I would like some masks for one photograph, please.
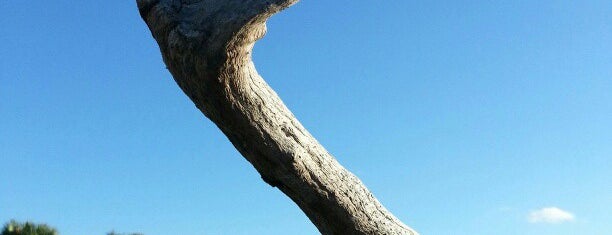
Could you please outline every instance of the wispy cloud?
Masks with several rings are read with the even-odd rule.
[[[556,224],[573,221],[575,217],[572,213],[565,211],[556,207],[547,207],[541,209],[530,212],[527,218],[529,223],[547,223]]]

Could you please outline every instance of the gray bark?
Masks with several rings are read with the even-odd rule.
[[[358,178],[344,168],[319,144],[286,107],[277,95],[258,74],[251,59],[253,44],[266,33],[266,20],[272,15],[297,2],[297,0],[138,0],[139,11],[159,45],[164,61],[178,85],[204,115],[214,122],[243,156],[255,167],[265,182],[279,189],[296,203],[323,234],[417,234],[385,209]]]

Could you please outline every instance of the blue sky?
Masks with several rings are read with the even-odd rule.
[[[612,234],[612,25],[612,2],[608,1],[427,1],[303,1],[270,19],[267,36],[255,45],[254,60],[259,71],[306,127],[346,167],[357,175],[393,213],[422,234],[515,234],[538,235]],[[204,117],[177,87],[162,62],[158,48],[138,14],[134,1],[26,1],[6,0],[0,2],[0,198],[0,221],[15,219],[50,223],[64,235],[101,234],[112,230],[150,234],[317,234],[316,229],[298,208],[278,190],[267,186],[214,125]]]

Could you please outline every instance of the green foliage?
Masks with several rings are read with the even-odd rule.
[[[49,226],[45,224],[38,224],[30,222],[20,223],[12,219],[11,221],[5,224],[1,231],[0,235],[59,235],[56,229]],[[140,233],[118,233],[113,230],[113,231],[107,233],[107,235],[145,235]]]
[[[123,233],[118,233],[113,230],[113,231],[107,233],[107,235],[145,235],[141,233],[131,233],[127,234]]]
[[[37,224],[30,222],[21,223],[14,221],[16,220],[12,220],[5,224],[0,235],[56,235],[58,234],[57,230],[45,224]]]

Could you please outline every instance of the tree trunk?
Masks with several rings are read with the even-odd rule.
[[[344,168],[319,144],[286,107],[277,95],[258,74],[251,59],[251,53],[254,43],[266,33],[266,20],[272,15],[297,2],[297,0],[137,0],[140,13],[159,45],[165,63],[179,86],[203,114],[215,123],[244,157],[255,167],[265,182],[279,189],[288,196],[301,208],[322,234],[418,234],[395,217],[378,202],[360,180]]]

